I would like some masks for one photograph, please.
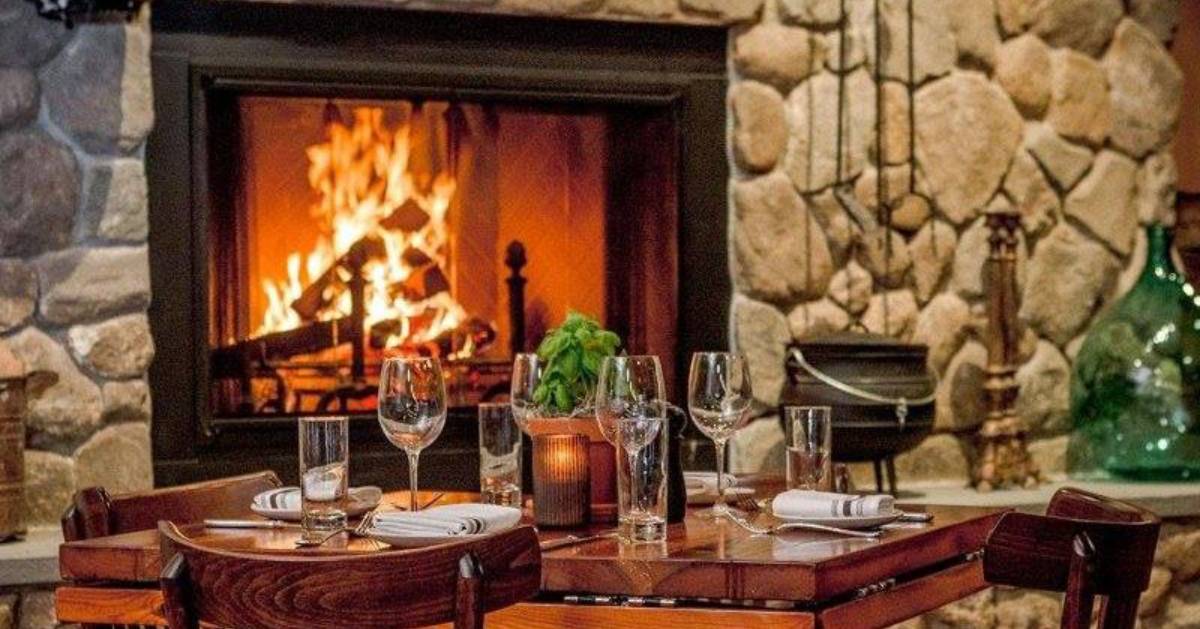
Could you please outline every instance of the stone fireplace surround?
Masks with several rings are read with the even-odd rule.
[[[894,193],[906,186],[908,149],[904,1],[884,0],[884,25],[896,50],[884,49],[885,131],[883,156],[874,154],[873,25],[868,3],[854,0],[845,68],[838,68],[837,0],[377,0],[375,6],[730,25],[729,151],[733,175],[730,187],[730,268],[734,284],[731,342],[750,356],[761,402],[774,403],[782,385],[782,349],[793,337],[847,328],[853,321],[931,345],[930,364],[943,376],[936,435],[897,462],[902,482],[965,483],[972,453],[966,437],[980,420],[982,264],[986,249],[980,212],[994,204],[1014,205],[1023,215],[1022,318],[1029,325],[1023,341],[1020,410],[1034,432],[1033,451],[1044,471],[1062,473],[1070,363],[1095,312],[1124,292],[1139,269],[1145,246],[1139,224],[1173,220],[1174,165],[1169,151],[1180,99],[1180,72],[1165,50],[1178,11],[1174,0],[973,0],[951,3],[915,0],[917,185],[933,199],[935,207],[896,214],[887,238],[864,238],[832,201],[836,72],[847,74],[849,127],[848,172],[860,200],[872,204],[880,174]],[[32,368],[57,374],[56,383],[40,380],[30,411],[26,475],[30,524],[53,524],[73,489],[97,483],[118,491],[151,485],[150,396],[144,375],[154,352],[146,315],[151,299],[147,263],[147,195],[142,148],[153,122],[148,14],[131,23],[85,23],[71,31],[36,17],[26,0],[0,0],[0,335]],[[1200,613],[1200,532],[1194,521],[1168,524],[1143,611],[1155,626],[1188,626]],[[1058,617],[1053,598],[1031,593],[987,592],[915,622],[969,626],[1032,625]],[[760,469],[778,458],[778,423],[765,419],[746,429],[733,452],[739,469]],[[46,595],[27,592],[19,605],[30,622],[45,621]],[[17,603],[0,596],[0,626]],[[894,253],[888,266],[880,253],[889,239]]]

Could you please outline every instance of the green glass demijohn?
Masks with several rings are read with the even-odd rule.
[[[1147,264],[1133,288],[1093,325],[1076,358],[1071,384],[1071,411],[1074,427],[1068,450],[1068,465],[1073,477],[1106,476],[1149,481],[1200,480],[1200,296],[1177,269],[1170,258],[1171,235],[1163,225],[1148,226]]]

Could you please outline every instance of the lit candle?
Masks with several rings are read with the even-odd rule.
[[[547,434],[533,437],[533,474],[535,519],[538,525],[552,527],[573,527],[585,525],[589,519],[590,481],[589,441],[586,436],[574,434]]]

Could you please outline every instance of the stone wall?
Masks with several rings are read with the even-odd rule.
[[[1053,475],[1063,473],[1071,362],[1095,314],[1129,288],[1145,258],[1144,224],[1173,221],[1175,169],[1170,150],[1180,104],[1182,74],[1164,47],[1178,18],[1175,1],[1078,0],[1035,2],[1012,0],[914,1],[914,61],[910,81],[907,46],[907,0],[884,0],[882,14],[883,138],[876,148],[875,19],[871,2],[853,2],[846,55],[838,55],[837,1],[779,0],[764,3],[759,23],[735,28],[732,41],[731,152],[733,162],[731,267],[735,282],[732,339],[751,359],[757,395],[766,406],[776,404],[784,379],[784,347],[795,338],[862,325],[868,330],[930,345],[930,367],[940,375],[935,435],[896,462],[901,481],[967,484],[973,452],[967,439],[983,420],[985,293],[982,272],[988,249],[983,214],[988,208],[1013,207],[1021,216],[1018,274],[1022,322],[1019,411],[1032,430],[1032,450],[1041,468]],[[773,418],[753,423],[732,447],[735,470],[777,469],[783,463],[779,425]],[[841,179],[865,207],[875,209],[879,185],[892,204],[892,230],[860,231],[830,192]],[[843,172],[837,173],[838,75],[845,77]],[[909,84],[914,88],[915,129],[909,130]],[[910,173],[910,137],[915,141],[915,174]],[[906,198],[913,180],[920,196]]]
[[[148,14],[132,22],[83,23],[70,30],[58,23],[39,18],[27,0],[0,0],[0,337],[36,374],[31,380],[31,400],[27,422],[26,481],[27,523],[32,526],[56,524],[74,489],[98,484],[120,492],[152,486],[149,427],[150,400],[145,373],[153,352],[146,312],[150,297],[147,254],[147,195],[142,149],[153,118],[150,77]]]

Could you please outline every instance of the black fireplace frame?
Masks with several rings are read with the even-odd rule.
[[[265,468],[294,475],[294,422],[224,422],[215,427],[208,417],[208,218],[211,206],[207,130],[212,112],[208,100],[223,89],[248,89],[260,92],[403,97],[573,104],[583,103],[652,108],[670,113],[679,132],[678,163],[676,391],[682,391],[691,351],[726,347],[731,289],[727,257],[728,189],[725,120],[727,34],[723,28],[458,14],[382,9],[180,0],[155,6],[152,66],[157,123],[146,148],[150,200],[151,326],[158,353],[149,373],[154,405],[153,440],[156,485],[169,485]],[[451,416],[438,448],[422,457],[422,478],[444,487],[472,487],[476,469],[463,463],[476,457],[472,424]],[[401,455],[383,440],[376,424],[366,416],[352,421],[355,481],[393,485],[402,475]]]

